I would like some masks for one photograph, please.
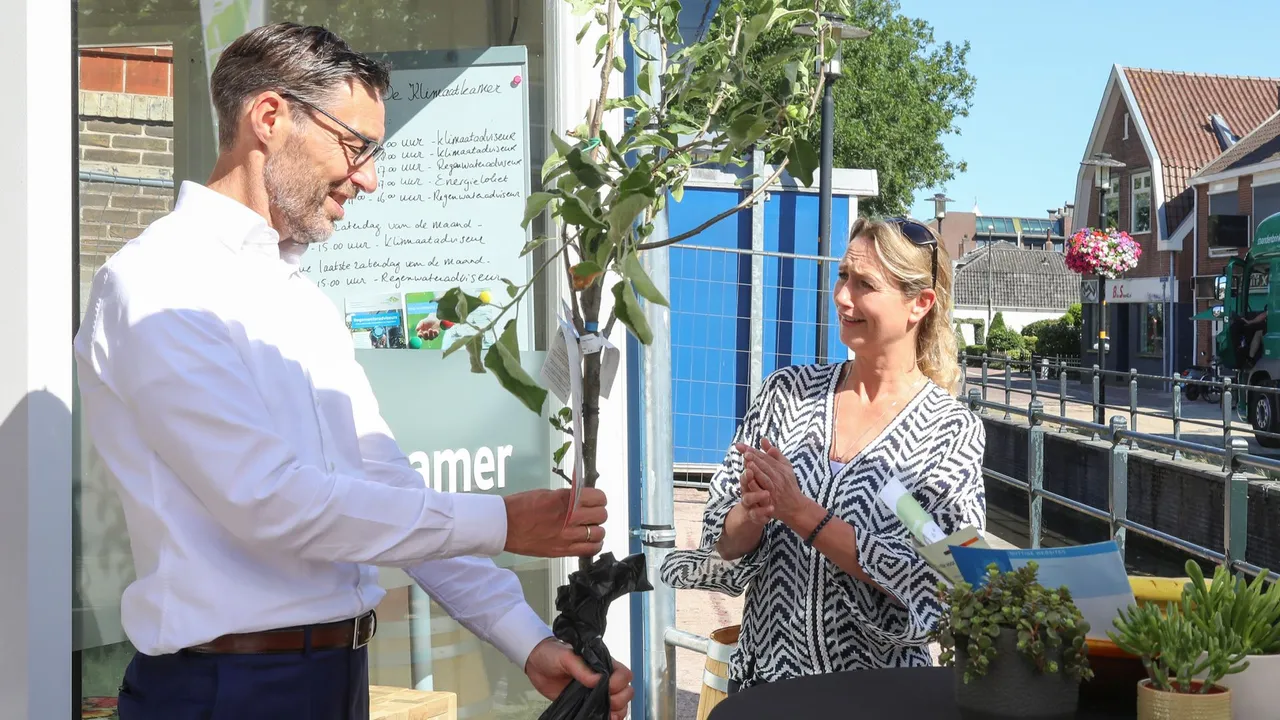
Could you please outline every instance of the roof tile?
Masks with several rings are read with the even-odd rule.
[[[1065,311],[1068,306],[1079,301],[1080,277],[1065,266],[1064,256],[1056,251],[1018,248],[1008,243],[997,243],[970,252],[960,259],[953,283],[956,306],[985,306],[990,292],[992,306],[997,309],[1035,309],[1055,311]],[[987,266],[989,257],[991,264],[991,275],[989,284]]]
[[[1196,177],[1208,176],[1270,161],[1280,159],[1280,112],[1277,112],[1261,125],[1242,138],[1234,145],[1197,173]]]
[[[1122,68],[1151,136],[1163,168],[1167,228],[1171,232],[1185,219],[1192,207],[1193,195],[1188,189],[1190,179],[1196,172],[1219,156],[1222,152],[1210,122],[1210,115],[1217,114],[1224,118],[1234,134],[1243,136],[1261,125],[1280,107],[1280,78],[1229,76],[1130,68]]]

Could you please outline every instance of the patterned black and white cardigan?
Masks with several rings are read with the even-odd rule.
[[[868,576],[899,600],[898,605],[877,589],[850,576],[778,520],[768,523],[759,548],[737,561],[725,561],[715,551],[728,512],[741,498],[742,455],[732,447],[712,480],[699,549],[670,552],[661,568],[660,579],[671,587],[713,590],[736,596],[747,591],[739,644],[731,660],[730,677],[745,687],[792,677],[859,669],[931,665],[927,636],[944,610],[935,593],[941,578],[919,558],[907,528],[878,497],[886,480],[896,476],[948,535],[968,524],[985,530],[986,512],[982,468],[986,432],[981,421],[946,391],[929,381],[880,435],[834,476],[830,460],[833,400],[841,364],[787,367],[769,375],[745,416],[734,441],[759,447],[761,437],[768,437],[789,459],[804,493],[854,526],[859,563]]]

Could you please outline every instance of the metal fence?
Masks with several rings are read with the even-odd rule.
[[[1198,444],[1227,449],[1235,436],[1245,440],[1251,449],[1260,450],[1280,445],[1280,433],[1254,428],[1248,416],[1240,417],[1236,406],[1241,393],[1247,393],[1247,407],[1253,406],[1261,395],[1272,399],[1272,406],[1280,406],[1279,387],[1235,383],[1231,379],[1209,380],[1189,378],[1181,375],[1159,376],[1130,371],[1101,370],[1097,365],[1088,367],[1040,358],[1018,361],[990,355],[976,356],[961,354],[959,359],[964,371],[962,394],[974,387],[985,402],[994,395],[1002,397],[1005,406],[1040,400],[1057,409],[1058,416],[1084,415],[1095,424],[1112,412],[1125,413],[1130,430],[1146,429],[1150,434],[1181,440],[1191,437]],[[1102,401],[1102,385],[1105,381],[1110,389],[1123,389],[1122,395]],[[1171,456],[1177,460],[1186,454],[1183,448],[1169,448]],[[1058,430],[1071,430],[1070,424],[1060,426]]]
[[[818,293],[818,264],[826,262],[833,280],[838,260],[803,254],[682,244],[670,249],[670,270],[673,407],[673,461],[678,478],[695,481],[710,474],[719,465],[750,402],[765,377],[780,367],[816,362],[820,346],[827,362],[848,358],[848,349],[841,343],[831,292]],[[817,305],[824,300],[829,307],[824,339],[819,337]]]
[[[1245,471],[1280,472],[1280,460],[1249,454],[1247,441],[1242,437],[1230,437],[1224,448],[1131,430],[1128,418],[1122,415],[1112,416],[1106,425],[1046,412],[1044,402],[1035,398],[1024,408],[982,399],[979,388],[971,388],[965,400],[974,412],[983,413],[993,410],[1024,419],[1028,422],[1027,478],[1017,478],[983,468],[986,477],[1025,492],[1028,500],[1029,536],[1031,548],[1039,548],[1043,535],[1043,501],[1047,500],[1106,523],[1123,556],[1127,532],[1132,532],[1207,561],[1227,566],[1231,570],[1257,575],[1263,570],[1245,560],[1248,532],[1249,478]],[[1129,456],[1134,447],[1220,458],[1223,466],[1224,496],[1223,508],[1224,550],[1219,552],[1127,519]],[[1104,510],[1044,489],[1044,443],[1046,423],[1078,429],[1110,443],[1108,470],[1107,506]],[[1269,573],[1270,580],[1280,579],[1280,575]]]

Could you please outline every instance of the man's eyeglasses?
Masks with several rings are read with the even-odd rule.
[[[913,219],[904,217],[890,217],[883,221],[894,226],[911,242],[918,247],[930,247],[932,252],[932,284],[936,288],[937,272],[937,256],[938,242],[936,237],[928,227]]]
[[[290,93],[279,93],[285,98],[299,103],[325,116],[360,140],[362,144],[356,152],[355,156],[351,162],[352,166],[359,167],[365,163],[375,159],[382,155],[385,150],[383,144],[370,138],[351,127],[327,111]]]

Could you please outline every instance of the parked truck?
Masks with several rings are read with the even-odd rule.
[[[1268,310],[1280,301],[1280,283],[1276,282],[1280,267],[1280,212],[1267,218],[1259,224],[1249,250],[1243,258],[1231,258],[1217,284],[1222,305],[1213,309],[1213,318],[1224,323],[1216,338],[1216,351],[1223,370],[1233,375],[1233,382],[1254,387],[1277,388],[1276,393],[1245,389],[1235,393],[1236,411],[1241,421],[1246,421],[1257,431],[1280,434],[1280,317]],[[1280,448],[1280,436],[1257,435],[1258,444],[1270,448]]]

